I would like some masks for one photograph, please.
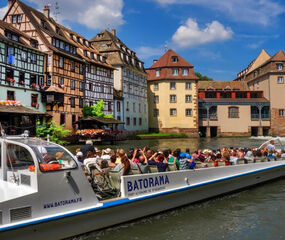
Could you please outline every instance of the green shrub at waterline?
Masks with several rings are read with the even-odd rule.
[[[67,144],[67,142],[63,140],[65,138],[71,135],[71,130],[68,130],[64,129],[64,123],[63,125],[59,125],[55,123],[57,122],[52,121],[41,126],[39,121],[37,121],[37,125],[36,134],[37,137],[46,139],[47,140],[48,135],[50,140],[50,141],[61,145]]]
[[[184,133],[146,133],[144,134],[139,134],[128,136],[129,139],[146,139],[150,138],[148,139],[157,138],[187,138],[188,136]]]

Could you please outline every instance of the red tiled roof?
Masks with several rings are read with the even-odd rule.
[[[272,61],[285,61],[285,53],[281,50],[280,50],[269,60]]]
[[[180,56],[175,52],[170,49],[158,60],[148,69],[146,71],[148,74],[148,81],[160,80],[164,80],[168,79],[173,80],[196,80],[200,79],[195,75],[193,68],[193,65],[191,64]],[[178,74],[177,76],[173,76],[173,72],[172,72],[176,67],[178,70]],[[182,75],[182,69],[188,69],[188,75]],[[156,71],[159,70],[160,72],[160,76],[156,77]],[[173,62],[173,57],[177,57],[177,61]]]

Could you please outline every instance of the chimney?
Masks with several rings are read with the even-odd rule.
[[[153,64],[155,64],[157,61],[158,60],[153,60]]]
[[[114,29],[112,29],[112,33],[115,37],[116,35],[116,30]]]
[[[50,8],[47,4],[44,8],[43,12],[46,17],[49,18],[50,18]]]
[[[10,8],[14,2],[14,0],[8,0],[8,7]]]

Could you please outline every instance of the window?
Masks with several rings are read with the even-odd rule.
[[[62,86],[64,85],[64,78],[63,77],[59,77],[59,85]]]
[[[7,60],[9,64],[15,64],[14,48],[13,47],[9,47],[8,45],[7,52],[7,58],[8,56]]]
[[[83,74],[83,65],[81,64],[79,64],[79,73],[82,74]]]
[[[170,103],[175,103],[176,101],[176,95],[170,95]]]
[[[94,53],[91,53],[90,55],[91,59],[94,59]]]
[[[154,117],[158,117],[159,115],[159,109],[154,109]]]
[[[12,15],[12,23],[17,23],[17,15]]]
[[[176,83],[174,82],[170,82],[170,88],[171,90],[175,90],[176,88]]]
[[[83,98],[79,98],[79,107],[82,108],[83,108]]]
[[[188,69],[183,69],[182,72],[183,77],[184,76],[188,76]]]
[[[185,95],[185,102],[188,103],[192,102],[192,95]]]
[[[159,77],[160,75],[160,70],[156,70],[156,77]]]
[[[60,41],[60,47],[61,49],[65,49],[65,43],[62,41]]]
[[[229,107],[229,111],[228,114],[229,118],[239,118],[239,108],[237,107]]]
[[[21,54],[21,60],[23,61],[27,61],[28,57],[27,52],[26,51],[22,51]]]
[[[31,63],[36,63],[37,61],[36,56],[37,55],[32,53],[31,56]]]
[[[172,61],[173,63],[177,63],[178,61],[178,57],[176,56],[172,56]]]
[[[133,125],[136,126],[136,118],[134,116],[133,121]]]
[[[142,123],[142,118],[139,118],[139,124],[141,127]]]
[[[73,114],[72,117],[72,123],[73,125],[76,120],[76,115]]]
[[[188,116],[192,116],[192,109],[188,108],[190,109],[186,109],[185,111],[185,115]]]
[[[7,100],[15,100],[15,92],[13,91],[7,91]]]
[[[110,102],[108,102],[108,110],[109,112],[112,111],[112,103]]]
[[[46,21],[42,20],[41,21],[41,26],[46,29],[47,29]]]
[[[284,82],[284,80],[282,76],[278,76],[277,83],[279,84],[283,84]]]
[[[84,50],[84,56],[87,57],[87,50]]]
[[[64,61],[63,57],[59,57],[59,66],[60,68],[64,68]]]
[[[31,106],[37,108],[38,106],[38,94],[31,94]]]
[[[177,115],[177,111],[176,108],[171,108],[170,111],[170,116],[176,116]]]
[[[279,116],[283,116],[281,117],[285,116],[285,110],[283,109],[279,109]]]
[[[126,125],[130,125],[130,118],[128,116],[126,119]]]
[[[65,115],[66,114],[62,113],[60,115],[60,125],[65,124]]]
[[[89,90],[92,91],[93,89],[93,85],[94,84],[90,83],[87,85],[89,86]]]
[[[25,83],[25,73],[23,72],[19,72],[19,84],[24,85]]]
[[[8,168],[13,168],[13,171],[17,169],[21,169],[26,168],[30,165],[33,165],[34,163],[33,158],[30,153],[27,149],[21,146],[13,144],[8,144],[7,147],[7,159],[12,158],[13,158],[13,161],[7,161],[7,164]]]
[[[71,97],[70,99],[70,103],[72,108],[75,108],[75,97]]]
[[[278,71],[282,71],[283,69],[283,64],[277,64],[277,69]]]
[[[141,104],[139,103],[138,107],[139,105],[139,113],[141,113]]]
[[[80,82],[79,85],[79,91],[83,91],[83,86],[84,86],[83,82]]]
[[[70,34],[70,39],[73,40],[73,36],[74,36],[71,32]]]
[[[30,40],[30,45],[35,48],[38,48],[38,42],[33,40]]]
[[[17,14],[17,23],[21,23],[22,17],[23,16],[19,14],[18,16]]]
[[[129,102],[127,102],[126,107],[126,111],[129,111]]]
[[[159,90],[159,86],[158,83],[154,83],[154,91],[158,91]]]
[[[120,101],[117,101],[117,105],[116,103],[117,107],[117,112],[121,112],[121,105]]]
[[[71,72],[75,72],[75,62],[73,61],[71,61],[70,65],[71,63]]]
[[[154,103],[159,103],[159,96],[155,95],[154,98]]]
[[[89,106],[93,106],[93,101],[89,101]]]
[[[133,105],[133,112],[136,112],[136,106],[134,102]]]
[[[75,90],[75,80],[71,80],[71,90]]]
[[[178,76],[178,69],[173,69],[172,72],[173,77],[174,76]]]

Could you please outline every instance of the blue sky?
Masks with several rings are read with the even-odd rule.
[[[263,47],[272,56],[279,50],[283,48],[285,34],[283,25],[285,18],[285,3],[281,0],[81,0],[58,0],[59,10],[58,20],[66,26],[80,33],[89,39],[105,28],[111,29],[116,27],[118,36],[130,48],[136,51],[138,56],[144,61],[146,68],[151,66],[153,59],[157,59],[170,47],[192,64],[195,70],[216,80],[233,80],[238,72],[244,69],[258,54]],[[22,0],[38,9],[42,9],[45,4],[51,4],[53,14],[56,0]],[[0,0],[0,15],[6,11],[7,0]]]

